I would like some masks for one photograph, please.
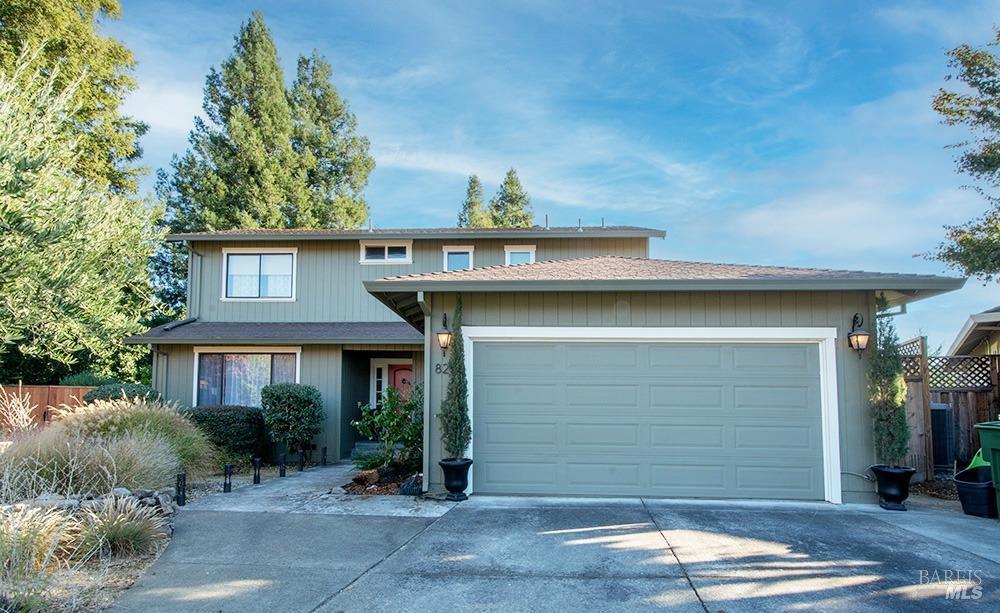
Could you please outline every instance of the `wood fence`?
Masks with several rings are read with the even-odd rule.
[[[42,425],[49,422],[53,413],[52,409],[65,405],[72,407],[82,405],[84,395],[94,388],[86,386],[26,385],[19,386],[15,384],[2,386],[7,393],[21,393],[29,396],[32,404],[36,406],[34,413],[34,419],[37,424]]]
[[[919,337],[900,344],[904,365],[904,376],[907,386],[907,416],[911,431],[911,453],[921,449],[926,455],[924,469],[927,475],[933,474],[933,450],[930,417],[930,403],[944,403],[951,407],[954,456],[961,463],[967,462],[981,445],[974,424],[995,419],[1000,405],[1000,356],[927,356],[926,337]]]

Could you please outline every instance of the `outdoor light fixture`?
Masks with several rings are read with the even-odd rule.
[[[861,327],[864,321],[863,316],[859,313],[855,313],[852,322],[852,329],[847,337],[848,343],[850,348],[858,352],[859,359],[867,347],[870,339],[870,334]]]
[[[447,314],[445,313],[442,318],[442,322],[443,330],[437,333],[437,337],[438,343],[444,355],[447,355],[447,352],[451,344],[452,338],[452,334],[448,329],[447,318]]]
[[[261,482],[261,468],[262,460],[258,456],[253,459],[253,484],[258,486]]]
[[[231,492],[232,486],[232,478],[234,465],[230,464],[224,464],[224,473],[223,492],[227,493]]]

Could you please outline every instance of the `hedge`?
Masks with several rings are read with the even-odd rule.
[[[258,456],[264,452],[266,441],[264,422],[261,409],[256,407],[225,405],[198,406],[186,411],[187,415],[208,437],[215,445],[233,457],[246,455]]]
[[[137,398],[149,400],[154,400],[160,397],[160,393],[149,386],[140,384],[120,383],[113,383],[99,386],[91,390],[84,395],[84,402],[90,403],[96,400],[120,400],[123,396],[129,399]]]

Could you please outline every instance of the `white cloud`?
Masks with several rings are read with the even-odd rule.
[[[193,126],[194,117],[202,112],[202,93],[199,85],[176,81],[170,82],[150,78],[142,79],[140,86],[129,96],[124,105],[125,112],[149,124],[151,136],[162,139],[177,140],[181,143]]]

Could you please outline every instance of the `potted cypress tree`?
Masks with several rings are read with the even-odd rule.
[[[873,435],[876,458],[880,463],[870,467],[871,472],[875,475],[881,508],[889,510],[905,511],[906,507],[902,504],[908,497],[910,480],[915,472],[915,468],[904,465],[908,452],[909,432],[905,409],[906,390],[903,375],[902,357],[899,351],[899,340],[891,316],[877,317],[875,346],[869,363],[869,391],[873,422]],[[877,300],[877,311],[882,312],[887,309],[887,301],[882,293]]]
[[[446,457],[438,462],[444,473],[445,486],[449,493],[446,498],[455,502],[467,499],[465,490],[468,486],[468,472],[474,460],[464,456],[471,440],[472,431],[468,410],[467,384],[462,336],[462,303],[459,297],[454,315],[451,348],[448,364],[449,380],[439,416],[442,430],[442,444]]]

